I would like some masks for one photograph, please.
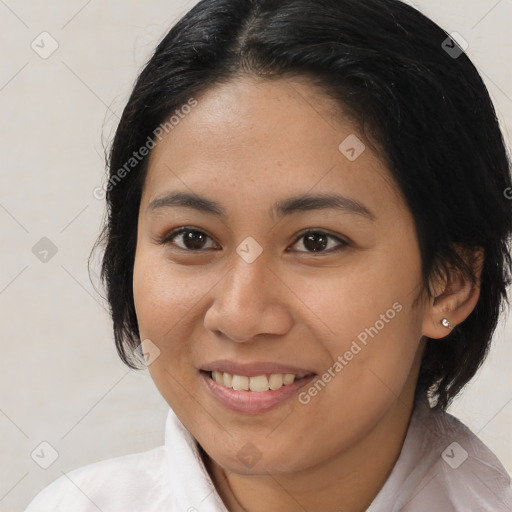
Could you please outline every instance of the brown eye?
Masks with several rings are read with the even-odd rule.
[[[302,246],[303,245],[307,251],[298,251],[301,252],[332,252],[341,248],[345,247],[348,243],[339,238],[322,231],[309,231],[302,234],[297,240],[297,242],[303,240]],[[329,240],[334,240],[339,242],[333,246],[335,247],[329,246]]]
[[[212,249],[217,248],[215,244],[207,246],[208,240],[213,240],[204,231],[192,228],[183,227],[166,235],[161,241],[162,244],[173,246],[180,250],[188,252],[199,252],[208,249]],[[340,238],[319,230],[315,231],[311,230],[300,235],[294,245],[301,241],[305,250],[300,250],[297,252],[316,253],[330,253],[341,249],[349,244]]]
[[[205,242],[212,238],[202,231],[190,228],[180,228],[180,229],[169,234],[162,241],[163,244],[169,244],[177,246],[181,250],[193,252],[194,251],[200,251],[205,249]],[[176,243],[175,240],[181,240],[181,243]]]

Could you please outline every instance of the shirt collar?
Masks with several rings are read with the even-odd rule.
[[[201,458],[196,440],[180,421],[171,408],[166,421],[165,432],[165,443],[167,459],[172,488],[176,490],[177,495],[173,496],[179,509],[188,512],[228,512],[218,493]]]

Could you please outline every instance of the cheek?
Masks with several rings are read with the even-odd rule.
[[[194,307],[201,296],[198,280],[193,278],[186,269],[180,270],[173,266],[165,259],[149,250],[141,249],[136,255],[134,267],[133,288],[135,307],[141,340],[148,339],[158,347],[159,355],[147,368],[156,386],[162,395],[175,411],[185,416],[190,414],[189,405],[194,403],[186,390],[190,387],[197,375],[191,361],[190,330]]]
[[[136,255],[134,267],[133,288],[135,308],[141,336],[154,340],[159,346],[163,344],[178,323],[184,319],[197,301],[199,290],[194,289],[197,282],[191,275],[189,270],[185,269],[180,272],[163,258],[142,249]]]
[[[408,260],[403,258],[400,265],[383,251],[355,255],[353,260],[347,261],[341,266],[315,275],[293,276],[290,287],[296,297],[300,297],[302,302],[311,313],[310,325],[317,325],[319,329],[315,338],[322,341],[332,354],[349,349],[350,341],[358,338],[363,342],[376,330],[381,334],[394,332],[393,338],[397,343],[408,338],[402,335],[419,322],[419,318],[413,318],[413,303],[421,275],[419,263],[413,257]]]
[[[329,383],[325,386],[332,402],[341,401],[351,410],[375,409],[376,404],[384,405],[401,393],[408,379],[421,338],[421,317],[414,305],[418,283],[421,278],[419,256],[411,249],[410,258],[401,258],[401,265],[396,265],[396,260],[384,254],[369,254],[350,268],[350,272],[333,272],[326,280],[295,280],[294,292],[298,296],[307,297],[305,303],[313,312],[318,331],[312,335],[322,341],[323,349],[330,355],[323,374]],[[320,383],[318,394],[324,394],[323,388]],[[316,396],[317,391],[312,389],[312,394]],[[310,398],[305,395],[304,402]]]

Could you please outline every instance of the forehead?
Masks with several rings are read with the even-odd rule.
[[[145,197],[148,201],[166,188],[178,185],[205,190],[222,187],[224,193],[250,186],[267,197],[284,189],[291,193],[303,193],[318,185],[325,192],[332,187],[381,192],[384,185],[392,196],[398,191],[383,160],[369,145],[341,105],[304,80],[289,79],[269,80],[245,77],[209,89],[196,98],[197,105],[181,118],[151,152],[145,187]]]

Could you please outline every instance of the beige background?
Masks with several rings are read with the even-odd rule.
[[[1,128],[0,219],[2,234],[0,297],[2,354],[0,369],[2,392],[0,404],[1,452],[0,511],[20,512],[40,489],[63,473],[90,462],[147,449],[162,443],[166,406],[147,374],[128,371],[117,358],[105,303],[95,292],[87,274],[86,261],[101,224],[104,205],[91,194],[103,181],[103,141],[109,140],[135,78],[157,42],[172,24],[196,2],[149,0],[143,2],[111,0],[35,1],[1,0],[0,5],[0,30],[2,46],[0,77]],[[422,0],[413,3],[449,31],[457,31],[470,43],[467,52],[483,73],[508,139],[512,122],[511,31],[512,0]],[[509,432],[512,424],[512,386],[510,374],[512,324],[502,321],[489,359],[463,397],[450,409],[489,445],[512,473],[512,445]],[[51,444],[60,456],[47,470],[40,468],[30,456],[43,440]],[[41,46],[39,33],[47,30],[60,46],[45,60],[30,47],[33,40]],[[49,237],[58,252],[44,264],[31,251],[42,237]],[[45,39],[44,51],[51,49],[51,40]]]

